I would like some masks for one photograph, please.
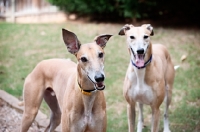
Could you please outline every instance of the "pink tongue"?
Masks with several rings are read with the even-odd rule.
[[[136,55],[136,64],[139,68],[140,67],[144,66],[144,60],[143,55]]]

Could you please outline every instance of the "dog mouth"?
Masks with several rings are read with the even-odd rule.
[[[104,81],[103,80],[101,81],[96,82],[95,84],[94,80],[93,82],[89,76],[88,77],[92,83],[93,83],[96,90],[104,90],[105,88]]]
[[[145,54],[134,54],[135,60],[135,62],[136,66],[141,67],[143,67],[145,62],[144,63]]]
[[[95,85],[96,89],[99,90],[103,90],[105,87],[104,82],[97,82]]]

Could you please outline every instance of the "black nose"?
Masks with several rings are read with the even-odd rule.
[[[94,78],[96,82],[103,82],[104,80],[104,75],[100,73],[96,74]]]
[[[138,54],[143,54],[144,53],[144,49],[143,48],[139,48],[137,51]]]

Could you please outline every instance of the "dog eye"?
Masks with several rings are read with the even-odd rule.
[[[81,57],[81,61],[83,62],[87,62],[88,61],[86,57]]]
[[[135,39],[135,37],[134,36],[130,36],[131,39]]]
[[[144,39],[146,39],[150,36],[145,35],[144,34]]]
[[[103,58],[103,53],[99,53],[99,58]]]

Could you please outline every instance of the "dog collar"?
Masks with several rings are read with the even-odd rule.
[[[77,83],[80,90],[83,94],[90,96],[92,94],[90,93],[98,90],[100,91],[105,89],[105,87],[101,89],[97,89],[94,85],[94,89],[92,90],[85,90],[81,88],[81,86],[78,81],[77,76],[76,77]],[[92,83],[95,84],[88,75],[87,76]]]
[[[90,90],[86,90],[82,89],[79,83],[78,84],[78,80],[77,79],[78,86],[82,94],[84,94],[90,96],[91,94],[91,92],[98,90],[96,89]]]
[[[131,58],[132,65],[139,69],[145,68],[152,60],[152,54],[147,62],[145,62],[144,66],[140,67],[137,66],[132,60]]]
[[[92,90],[86,90],[82,89],[77,79],[76,78],[78,86],[82,94],[84,94],[90,96],[92,94],[90,93],[98,90],[100,90],[100,91],[105,89],[105,87],[101,89],[97,89],[96,87]],[[91,80],[90,77],[89,79]]]

